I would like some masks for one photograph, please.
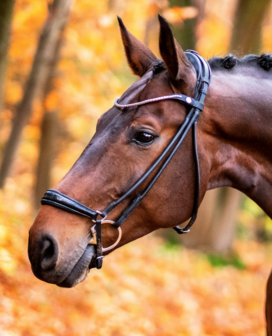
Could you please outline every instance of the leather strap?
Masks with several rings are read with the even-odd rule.
[[[173,95],[169,95],[152,98],[148,99],[138,102],[126,104],[123,104],[119,103],[119,99],[115,99],[114,105],[123,110],[124,109],[132,107],[135,107],[160,101],[167,100],[177,100],[183,103],[183,104],[203,110],[204,106],[204,104],[203,103],[185,95],[179,94],[171,94]]]
[[[97,214],[98,216],[97,212],[76,200],[69,197],[62,193],[58,191],[53,189],[48,189],[41,200],[41,204],[50,205],[61,209],[78,215],[84,216],[93,220],[96,220]]]
[[[194,156],[196,165],[195,174],[195,189],[194,202],[192,214],[191,218],[188,224],[183,228],[179,226],[174,227],[173,229],[179,234],[184,234],[190,232],[191,227],[194,223],[197,217],[199,200],[200,179],[200,172],[198,155],[197,146],[196,131],[196,127],[197,121],[195,121],[193,125],[193,144]]]
[[[101,269],[103,264],[102,244],[101,227],[102,225],[101,220],[96,220],[96,228],[95,226],[96,232],[96,237],[97,241],[96,248],[96,267],[97,269]]]
[[[200,102],[204,103],[208,88],[211,78],[211,72],[209,64],[195,51],[191,50],[187,50],[186,55],[195,68],[197,75],[197,82],[195,90],[195,99]],[[196,168],[195,171],[195,189],[194,202],[192,214],[191,218],[188,224],[183,228],[177,226],[173,228],[178,234],[184,234],[189,232],[191,227],[194,223],[197,217],[199,203],[200,181],[200,171],[198,154],[197,145],[196,126],[198,118],[194,122],[192,130],[193,132],[193,150],[195,161]],[[203,110],[199,109],[199,114]]]

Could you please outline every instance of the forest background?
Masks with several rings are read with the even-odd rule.
[[[84,283],[72,289],[63,289],[37,280],[32,273],[27,255],[28,232],[38,207],[40,198],[46,189],[55,185],[66,173],[78,157],[94,133],[97,120],[136,78],[131,73],[126,63],[116,18],[118,14],[132,33],[147,44],[158,57],[158,30],[157,13],[162,14],[171,23],[176,37],[184,49],[196,49],[203,57],[224,56],[231,52],[239,56],[249,53],[272,52],[272,8],[270,0],[100,0],[56,0],[52,1],[6,0],[0,3],[0,149],[1,153],[0,188],[0,334],[4,336],[59,335],[63,336],[88,335],[134,336],[147,335],[165,336],[180,335],[201,336],[264,335],[264,302],[265,286],[272,262],[271,250],[272,222],[254,203],[235,190],[223,189],[209,192],[201,207],[198,221],[190,234],[182,240],[170,230],[148,236],[118,250],[108,257],[102,271],[92,271]]]

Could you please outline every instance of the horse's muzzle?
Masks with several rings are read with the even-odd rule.
[[[96,260],[95,245],[88,245],[79,249],[75,247],[73,253],[61,253],[56,239],[50,234],[46,233],[38,236],[36,239],[29,240],[29,248],[28,253],[34,275],[41,280],[46,282],[55,284],[61,287],[72,287],[83,281],[89,273],[90,268],[96,267]]]

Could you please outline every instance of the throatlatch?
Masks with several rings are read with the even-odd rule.
[[[95,267],[99,269],[102,267],[103,257],[103,253],[116,247],[121,239],[122,234],[121,225],[138,205],[140,204],[142,200],[155,183],[178,149],[190,129],[192,128],[193,136],[193,152],[196,164],[195,175],[195,187],[194,204],[191,218],[188,224],[183,228],[177,226],[173,229],[180,234],[188,233],[191,227],[197,218],[199,199],[200,177],[200,171],[197,147],[196,125],[200,114],[204,107],[204,103],[211,77],[211,70],[208,62],[192,50],[187,50],[185,54],[196,70],[197,80],[195,91],[195,97],[192,98],[182,94],[175,94],[149,99],[135,103],[123,105],[118,103],[118,99],[114,102],[115,106],[121,109],[125,109],[164,100],[176,100],[192,108],[189,112],[179,130],[169,144],[153,164],[137,182],[121,197],[117,200],[113,202],[102,212],[96,211],[56,190],[50,188],[41,200],[41,204],[50,205],[71,213],[87,217],[92,220],[94,224],[91,229],[92,237],[90,244],[96,245],[96,255],[89,267]],[[161,163],[161,166],[146,188],[140,193],[136,195],[130,203],[123,211],[118,218],[114,220],[108,220],[107,216],[114,208],[135,191]],[[114,244],[106,248],[102,248],[102,241],[101,230],[102,224],[112,224],[118,231],[118,238]]]

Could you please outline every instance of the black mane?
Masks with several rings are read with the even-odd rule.
[[[252,54],[244,56],[243,58],[239,58],[231,54],[223,58],[218,57],[214,57],[208,61],[210,65],[212,70],[217,70],[226,69],[228,70],[233,68],[236,66],[248,66],[252,67],[261,68],[267,71],[269,71],[272,67],[272,55],[267,53],[265,53],[260,56],[252,55]]]

